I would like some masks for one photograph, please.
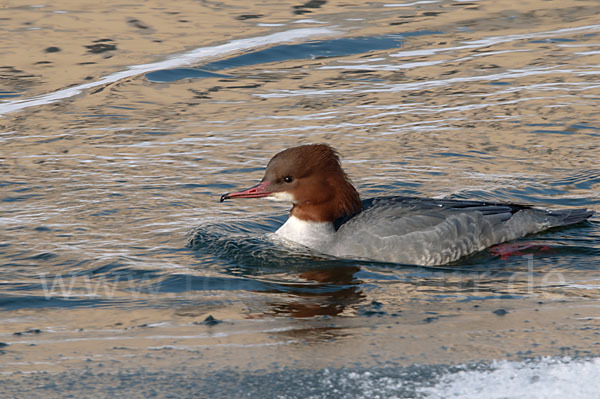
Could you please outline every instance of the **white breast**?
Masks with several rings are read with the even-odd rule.
[[[280,237],[292,241],[318,251],[327,253],[330,246],[335,236],[335,231],[333,223],[305,221],[291,215],[286,222],[274,233]]]

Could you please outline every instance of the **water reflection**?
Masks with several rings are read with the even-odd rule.
[[[218,205],[218,194],[256,181],[271,155],[287,147],[312,142],[328,142],[344,155],[342,164],[363,196],[409,195],[526,203],[543,207],[585,207],[597,210],[600,203],[598,44],[598,2],[496,2],[416,1],[391,3],[277,2],[171,2],[166,9],[152,2],[95,4],[91,9],[60,0],[41,6],[4,7],[0,103],[0,262],[2,269],[0,295],[3,372],[34,371],[85,370],[101,356],[113,356],[124,367],[154,366],[158,377],[176,363],[201,371],[216,363],[258,369],[291,359],[323,369],[331,358],[346,363],[380,356],[382,363],[399,353],[407,364],[455,363],[512,357],[595,353],[600,275],[600,227],[597,216],[588,224],[549,232],[514,243],[516,247],[485,252],[440,269],[325,258],[313,253],[286,250],[264,238],[284,221],[288,210],[273,204],[239,203]],[[143,77],[144,72],[187,67],[182,76],[207,64],[216,67],[198,78],[158,84]],[[295,342],[312,337],[321,358]],[[40,329],[23,344],[12,333]],[[214,326],[200,324],[209,314],[224,322]],[[50,385],[30,374],[37,387]]]
[[[298,318],[307,318],[319,316],[336,316],[342,314],[349,308],[361,303],[365,298],[361,288],[362,282],[354,277],[355,273],[359,271],[358,267],[341,266],[325,269],[318,269],[310,270],[300,273],[298,277],[308,282],[317,282],[311,285],[309,290],[306,284],[281,283],[274,289],[267,292],[274,293],[282,293],[286,295],[278,295],[276,300],[268,301],[269,310],[266,310],[264,314],[270,316],[286,316]]]

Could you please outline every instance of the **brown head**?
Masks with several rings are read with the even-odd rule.
[[[360,212],[362,208],[360,197],[341,167],[338,154],[333,148],[325,144],[312,144],[290,148],[280,152],[273,157],[268,164],[263,178],[258,185],[239,192],[226,194],[221,197],[221,201],[231,198],[254,197],[268,197],[273,200],[290,202],[294,205],[290,214],[304,220],[322,222],[326,221],[331,222],[341,217],[353,215]]]

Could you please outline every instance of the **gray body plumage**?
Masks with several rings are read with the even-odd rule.
[[[522,205],[489,203],[474,201],[425,199],[408,197],[389,197],[366,201],[365,210],[341,224],[335,234],[334,240],[323,251],[329,254],[342,257],[363,258],[396,263],[427,265],[439,265],[448,263],[496,244],[516,239],[554,227],[577,223],[586,220],[594,213],[585,209],[547,210]]]

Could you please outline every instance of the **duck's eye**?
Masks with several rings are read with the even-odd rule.
[[[293,181],[293,177],[291,176],[285,176],[283,179],[283,181],[287,183],[291,183]]]

